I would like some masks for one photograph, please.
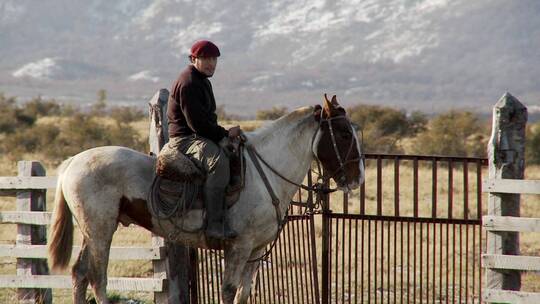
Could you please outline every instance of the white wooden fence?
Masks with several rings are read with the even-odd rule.
[[[15,257],[17,261],[17,273],[12,275],[0,275],[0,288],[17,288],[19,303],[52,303],[52,289],[72,289],[71,276],[55,275],[49,275],[49,270],[45,259],[47,258],[46,227],[50,223],[51,213],[46,211],[46,189],[55,189],[57,177],[53,176],[45,176],[45,170],[39,162],[33,161],[19,161],[18,166],[19,172],[17,177],[0,177],[0,196],[16,196],[17,211],[0,211],[0,223],[17,224],[17,235],[14,244],[6,244],[0,245],[0,257]],[[154,299],[162,298],[165,291],[166,273],[160,269],[155,269],[153,278],[132,278],[112,277],[108,279],[108,289],[123,291],[146,291],[154,293]],[[154,265],[165,259],[165,247],[160,245],[155,247],[112,247],[110,253],[110,260],[152,260]],[[81,248],[74,245],[72,257],[76,257]]]
[[[524,161],[525,127],[527,119],[527,109],[516,99],[507,93],[499,101],[494,108],[493,115],[493,128],[489,146],[489,179],[483,182],[483,191],[489,193],[488,204],[488,215],[483,217],[483,225],[487,233],[487,251],[482,257],[482,265],[486,270],[486,287],[483,293],[483,301],[490,303],[540,303],[540,293],[521,292],[521,271],[540,271],[540,256],[519,256],[519,232],[540,232],[540,218],[526,218],[520,217],[520,194],[540,194],[540,180],[523,180],[524,174]]]

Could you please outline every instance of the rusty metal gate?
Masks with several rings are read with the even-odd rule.
[[[323,221],[322,303],[478,303],[481,293],[481,275],[480,258],[483,244],[481,228],[482,202],[481,188],[482,170],[487,164],[486,159],[470,158],[413,156],[398,155],[368,155],[366,165],[368,174],[357,199],[344,198],[341,210],[332,212],[335,205],[332,201],[324,208]],[[357,204],[357,209],[349,210]]]
[[[315,206],[312,194],[300,190],[291,205],[289,220],[268,260],[261,262],[255,286],[250,299],[251,303],[474,303],[480,302],[482,278],[480,258],[484,244],[481,227],[482,205],[482,173],[487,165],[487,159],[454,157],[368,154],[366,158],[366,181],[359,190],[348,195],[334,194],[323,200],[321,206]],[[213,252],[198,250],[197,278],[194,282],[192,303],[218,303],[222,260]]]

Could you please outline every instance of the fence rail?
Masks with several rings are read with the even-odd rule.
[[[540,294],[536,293],[524,292],[510,291],[506,290],[486,289],[484,296],[484,300],[488,302],[503,303],[540,303]]]
[[[29,161],[19,161],[19,177],[0,177],[0,195],[17,196],[17,211],[0,211],[0,224],[17,224],[17,236],[14,244],[0,244],[0,257],[13,257],[17,259],[17,275],[0,275],[0,288],[17,288],[19,303],[52,303],[52,289],[72,289],[71,276],[50,275],[46,264],[47,251],[45,227],[50,224],[52,213],[46,211],[46,189],[54,189],[56,186],[57,176],[45,176],[45,170],[39,162]],[[154,293],[154,298],[160,297],[166,290],[167,281],[166,276],[160,269],[154,269],[154,278],[134,278],[114,277],[108,278],[108,288],[112,290],[127,291],[146,291]],[[151,247],[111,247],[110,254],[110,260],[149,260],[158,265],[160,261],[166,259],[167,255],[165,246],[155,246]],[[77,256],[81,250],[80,246],[73,246],[72,256]]]
[[[482,255],[483,266],[487,268],[500,269],[507,269],[525,271],[540,271],[540,257],[525,256],[505,255],[487,254]]]
[[[113,260],[159,260],[165,257],[165,252],[164,248],[158,247],[111,247],[109,258]],[[47,245],[13,245],[0,245],[0,257],[13,257],[33,259],[47,259]],[[72,256],[78,256],[81,248],[80,246],[74,246],[72,252]]]
[[[505,179],[491,179],[484,181],[483,187],[487,192],[494,193],[522,194],[540,194],[540,180],[527,180]]]
[[[3,192],[7,194],[22,190],[52,189],[56,187],[57,180],[57,176],[17,176],[15,177],[0,177],[0,193]]]
[[[49,225],[51,220],[52,214],[51,212],[27,211],[2,211],[0,214],[0,223],[22,224],[35,225]]]
[[[32,275],[28,276],[14,275],[5,275],[0,277],[0,286],[4,288],[44,289],[73,289],[71,276],[53,275]],[[162,292],[164,285],[164,279],[148,278],[109,278],[107,288],[111,290],[126,291],[149,291]]]
[[[499,216],[483,216],[483,226],[486,231],[501,231],[524,232],[540,232],[540,218],[525,218],[521,217]]]

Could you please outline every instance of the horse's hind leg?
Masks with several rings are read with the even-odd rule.
[[[108,300],[106,296],[106,284],[107,280],[106,271],[108,263],[108,248],[106,251],[106,257],[101,251],[95,249],[104,246],[100,246],[99,242],[90,242],[93,253],[91,255],[89,246],[87,245],[88,241],[85,239],[78,257],[72,269],[73,291],[73,303],[78,304],[86,304],[86,291],[89,283],[91,283],[96,299],[97,303],[108,303]],[[105,261],[105,265],[102,267],[102,261]]]
[[[86,241],[83,241],[82,247],[78,257],[75,263],[72,268],[72,274],[73,290],[72,295],[74,304],[86,304],[86,290],[88,286],[89,282],[87,277],[89,268],[88,249],[86,245]]]
[[[109,253],[113,235],[117,227],[116,221],[101,221],[98,223],[94,221],[92,226],[89,222],[84,234],[87,249],[88,261],[88,273],[87,277],[91,286],[97,303],[102,304],[108,304],[109,302],[106,294],[107,280],[107,270],[109,259]]]
[[[109,302],[106,294],[107,280],[107,270],[109,259],[109,252],[112,239],[112,232],[109,237],[107,234],[96,236],[93,240],[89,241],[89,280],[95,296],[97,304],[108,304]]]

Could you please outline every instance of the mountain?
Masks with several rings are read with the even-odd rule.
[[[190,45],[198,39],[210,39],[219,45],[222,54],[216,74],[212,80],[218,103],[225,105],[227,111],[252,113],[256,110],[277,105],[292,108],[302,105],[320,103],[322,93],[337,94],[342,104],[375,103],[434,112],[457,106],[486,112],[506,90],[533,107],[540,104],[540,51],[540,2],[535,0],[506,1],[502,0],[343,0],[223,1],[161,0],[75,1],[65,0],[37,1],[1,0],[0,5],[0,90],[8,95],[31,97],[39,94],[82,103],[94,101],[98,89],[106,89],[111,102],[143,104],[158,88],[168,88],[186,63]]]

